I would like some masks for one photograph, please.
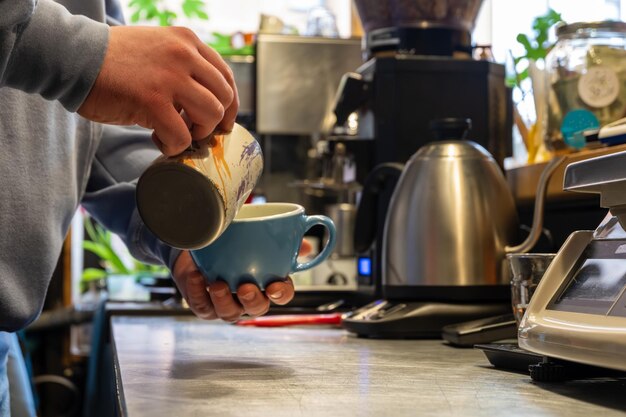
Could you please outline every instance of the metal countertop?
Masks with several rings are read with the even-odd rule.
[[[601,379],[552,384],[534,384],[528,375],[493,369],[481,350],[453,348],[438,340],[376,340],[357,338],[341,329],[325,327],[251,328],[198,320],[192,317],[131,317],[120,316],[112,318],[112,332],[121,414],[132,417],[145,416],[398,416],[557,416],[626,415],[626,380]]]

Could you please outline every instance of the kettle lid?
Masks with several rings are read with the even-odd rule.
[[[433,134],[435,140],[441,140],[452,139],[463,140],[467,138],[468,133],[472,127],[471,119],[467,118],[444,118],[440,119],[430,120],[429,127]]]
[[[450,157],[466,159],[487,159],[495,161],[492,155],[481,145],[472,141],[466,140],[446,140],[444,141],[439,141],[431,142],[421,147],[414,156],[414,158],[424,159],[437,158],[446,158]]]
[[[471,158],[488,159],[493,159],[492,155],[482,146],[472,141],[466,140],[469,131],[472,125],[471,119],[467,118],[445,118],[441,119],[435,119],[430,122],[429,126],[436,140],[421,147],[415,155],[415,158],[432,158],[459,157],[465,159]]]

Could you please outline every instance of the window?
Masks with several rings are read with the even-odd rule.
[[[622,11],[626,13],[626,0],[528,0],[524,1],[498,0],[485,0],[478,17],[474,34],[474,43],[491,45],[495,61],[505,63],[510,50],[515,55],[522,55],[523,49],[516,40],[516,36],[520,33],[532,34],[532,23],[535,17],[545,14],[549,7],[560,13],[566,22],[609,20],[620,20],[623,15]]]

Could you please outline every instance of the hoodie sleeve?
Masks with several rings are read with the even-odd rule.
[[[7,86],[31,93],[38,93],[47,100],[59,100],[68,111],[76,111],[88,95],[102,65],[108,42],[108,26],[85,17],[71,14],[62,6],[50,0],[0,0],[0,87]]]
[[[172,269],[177,258],[181,251],[165,244],[156,238],[143,223],[137,211],[135,198],[136,180],[154,159],[160,154],[151,141],[151,133],[145,129],[134,127],[104,126],[102,138],[93,162],[85,196],[82,200],[82,206],[102,225],[120,236],[134,257],[147,263],[162,264]]]

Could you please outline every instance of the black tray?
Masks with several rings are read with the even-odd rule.
[[[608,377],[619,378],[626,378],[626,373],[620,371],[577,363],[559,359],[547,357],[521,349],[516,343],[496,343],[492,344],[481,344],[475,345],[476,349],[483,350],[489,362],[497,368],[529,374],[534,381],[541,382],[558,382],[570,380]]]

